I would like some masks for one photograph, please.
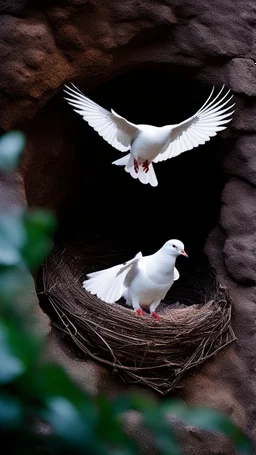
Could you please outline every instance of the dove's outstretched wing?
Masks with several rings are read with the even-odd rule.
[[[178,280],[180,276],[180,275],[176,267],[174,267],[174,281]]]
[[[127,287],[124,284],[127,275],[132,269],[137,268],[139,261],[143,258],[140,251],[133,259],[122,264],[116,265],[116,266],[99,271],[91,273],[87,275],[88,279],[83,282],[83,288],[95,295],[104,301],[108,303],[113,303],[119,300],[123,294]]]
[[[224,108],[231,100],[233,96],[229,97],[230,89],[222,98],[220,96],[224,88],[224,84],[216,97],[213,97],[214,87],[213,88],[210,95],[202,107],[191,117],[177,125],[173,125],[172,131],[166,145],[161,152],[153,161],[156,162],[163,161],[177,156],[184,152],[192,149],[208,141],[220,131],[227,127],[223,126],[232,120],[231,116],[235,110],[231,111],[235,103]]]
[[[111,145],[122,152],[129,150],[131,142],[135,137],[139,130],[137,126],[119,115],[112,110],[110,112],[88,98],[72,83],[73,88],[66,86],[65,92],[70,97],[65,98],[69,104],[76,108],[75,112],[79,113],[90,126]]]

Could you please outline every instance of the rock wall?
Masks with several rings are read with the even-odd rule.
[[[256,5],[250,0],[197,0],[168,0],[156,2],[152,0],[103,1],[87,0],[37,0],[6,0],[0,2],[0,36],[2,45],[0,51],[0,126],[3,131],[19,127],[26,131],[28,143],[21,170],[26,186],[28,179],[35,181],[29,200],[30,205],[45,205],[58,209],[65,185],[65,177],[72,162],[72,155],[68,154],[68,138],[60,137],[61,124],[54,128],[50,118],[44,118],[41,127],[40,141],[37,132],[40,126],[35,124],[34,116],[68,82],[82,83],[84,89],[89,89],[114,76],[135,68],[169,68],[178,69],[198,81],[210,84],[227,84],[236,95],[237,110],[226,136],[235,141],[232,150],[223,160],[222,165],[226,175],[226,182],[222,196],[219,223],[209,237],[205,249],[210,261],[215,267],[222,281],[227,283],[234,301],[233,324],[238,340],[236,346],[231,346],[184,379],[179,394],[189,402],[204,403],[222,410],[247,430],[256,442],[256,427],[254,419],[256,408],[256,361],[255,348],[256,328],[254,315],[256,300],[256,240],[255,193],[256,147],[255,143],[256,125],[256,50],[255,39]],[[46,357],[56,358],[73,374],[77,381],[94,394],[103,389],[111,395],[123,389],[123,385],[103,368],[91,362],[80,362],[64,347],[56,334],[52,331],[49,335]],[[193,450],[201,455],[234,453],[223,438],[210,437],[192,428],[185,429],[176,424],[176,431],[188,454]],[[7,200],[18,201],[22,193],[19,177],[1,176],[1,206],[7,206]],[[138,415],[127,416],[129,430],[139,434]],[[140,440],[145,452],[153,452],[148,438],[139,435]],[[61,150],[67,150],[64,154],[64,166],[58,162]],[[39,186],[45,188],[45,192],[38,191],[37,179],[44,183]],[[39,314],[47,331],[49,323]]]

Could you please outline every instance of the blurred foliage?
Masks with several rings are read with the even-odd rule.
[[[56,225],[55,217],[47,211],[20,209],[0,216],[0,401],[0,431],[2,447],[14,454],[25,455],[38,453],[49,454],[136,455],[140,453],[138,445],[123,429],[122,422],[124,411],[136,410],[141,413],[144,425],[152,433],[158,453],[164,455],[180,455],[181,450],[174,436],[172,428],[166,418],[166,414],[175,416],[186,424],[195,425],[206,430],[223,433],[232,440],[239,453],[244,455],[252,453],[251,443],[239,428],[234,425],[226,416],[206,408],[189,406],[180,401],[161,400],[161,402],[151,400],[140,395],[122,395],[112,401],[103,396],[91,397],[80,390],[60,366],[53,364],[45,364],[40,360],[43,346],[43,339],[27,328],[33,325],[31,318],[33,301],[29,301],[26,285],[32,273],[48,255],[52,247],[52,234]],[[8,172],[16,168],[25,143],[24,135],[19,132],[9,132],[0,139],[0,168],[2,172]],[[20,307],[20,296],[25,304]]]

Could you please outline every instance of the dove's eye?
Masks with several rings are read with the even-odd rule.
[[[177,249],[177,246],[173,244],[172,247]]]

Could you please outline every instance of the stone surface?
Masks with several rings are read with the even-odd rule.
[[[79,208],[76,197],[78,174],[85,179],[86,173],[79,165],[76,149],[79,139],[74,134],[76,130],[72,123],[77,121],[54,97],[66,83],[73,81],[82,85],[84,90],[95,89],[101,83],[123,72],[138,68],[179,71],[202,84],[226,84],[236,95],[236,112],[227,136],[234,140],[233,146],[225,151],[221,167],[226,174],[226,183],[221,197],[219,223],[208,239],[205,250],[211,263],[216,269],[221,280],[227,284],[234,300],[233,325],[238,339],[237,346],[232,345],[185,378],[177,394],[189,402],[206,404],[223,411],[250,433],[256,443],[255,407],[256,397],[255,315],[256,253],[255,181],[256,88],[256,57],[255,34],[256,8],[252,0],[197,0],[168,0],[156,2],[152,0],[106,0],[102,2],[91,0],[36,1],[28,0],[0,0],[0,37],[2,45],[0,51],[0,131],[21,127],[27,135],[28,143],[19,175],[0,175],[0,206],[2,211],[21,203],[37,206],[45,206],[55,209],[61,222],[64,213]],[[56,359],[72,374],[77,382],[93,394],[103,391],[111,396],[127,388],[107,370],[94,362],[82,362],[66,349],[57,334],[51,330],[45,354],[46,359]],[[174,422],[176,432],[185,449],[185,453],[216,454],[228,455],[233,453],[227,441],[201,432],[193,428],[185,428]],[[150,439],[141,435],[138,415],[127,415],[127,428],[138,437],[145,453],[154,453]],[[36,305],[37,318],[46,333],[50,330],[48,320]],[[205,223],[205,216],[203,212],[199,223]],[[96,177],[87,174],[88,182]],[[102,142],[96,142],[96,151]],[[153,84],[152,93],[158,88]]]
[[[237,368],[234,375],[235,368],[231,367],[229,371],[232,376],[233,373],[233,380],[239,381],[240,376],[241,387],[238,389],[241,396],[244,410],[246,414],[247,426],[250,430],[251,435],[254,441],[256,436],[255,421],[255,410],[254,399],[256,392],[256,383],[255,379],[256,363],[254,348],[256,340],[255,313],[256,297],[256,286],[246,286],[240,285],[229,277],[227,273],[223,258],[223,246],[226,240],[226,234],[220,226],[217,226],[210,235],[205,246],[205,250],[207,254],[211,259],[212,264],[218,272],[219,280],[228,287],[233,300],[233,312],[232,321],[237,337],[237,353],[240,363],[243,358],[243,363],[240,368],[240,374],[239,376]],[[227,361],[226,368],[229,368],[229,364]]]
[[[250,96],[256,96],[256,78],[255,63],[253,59],[237,58],[233,58],[229,65],[228,64],[229,70],[229,75],[228,84],[231,89],[237,93],[241,93]]]
[[[255,132],[256,128],[256,105],[255,98],[246,98],[242,101],[239,97],[236,107],[236,113],[232,127],[233,128],[244,134],[249,133]],[[256,69],[256,64],[255,67]]]
[[[236,142],[232,149],[232,153],[228,154],[223,162],[223,167],[226,173],[230,174],[239,178],[256,187],[256,135],[254,134],[249,135],[241,136]]]
[[[225,186],[222,196],[222,204],[220,221],[220,225],[225,229],[227,237],[223,249],[226,267],[231,277],[236,281],[245,284],[256,284],[256,263],[255,259],[256,255],[255,237],[256,223],[256,206],[255,202],[256,194],[256,188],[246,182],[233,177]]]
[[[200,78],[210,65],[212,69],[208,82],[220,83],[227,82],[235,92],[251,95],[255,92],[255,72],[253,67],[254,33],[255,8],[250,0],[243,1],[219,0],[215,3],[200,1],[195,4],[189,0],[183,1],[179,0],[160,2],[130,0],[124,3],[117,0],[106,0],[100,5],[91,0],[81,2],[66,0],[60,3],[41,1],[39,9],[33,1],[2,1],[0,8],[2,13],[0,25],[1,46],[0,87],[1,125],[5,128],[13,127],[28,118],[56,93],[64,83],[70,80],[83,81],[88,88],[128,67],[149,63],[165,63],[190,67],[194,70],[204,67]]]

